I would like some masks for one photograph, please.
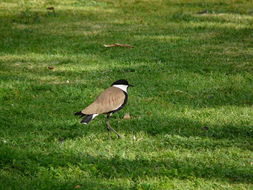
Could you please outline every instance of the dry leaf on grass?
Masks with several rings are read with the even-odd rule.
[[[55,68],[52,66],[48,66],[48,69],[53,70]]]
[[[210,12],[207,10],[204,10],[197,12],[197,14],[208,14]]]
[[[54,7],[47,7],[47,10],[54,10]]]
[[[205,130],[209,130],[209,127],[208,126],[204,126],[200,129]]]
[[[147,114],[147,115],[151,116],[149,115],[152,115],[152,112],[148,111]]]
[[[45,9],[47,9],[49,16],[51,14],[55,15],[55,8],[53,7],[48,7]]]
[[[80,188],[82,186],[79,185],[77,185],[73,188]]]
[[[123,118],[124,119],[131,119],[131,117],[129,113],[126,113]]]
[[[127,44],[123,44],[116,43],[112,44],[104,44],[104,47],[122,47],[133,48],[133,46]]]

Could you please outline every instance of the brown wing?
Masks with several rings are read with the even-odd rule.
[[[114,87],[109,87],[111,88],[108,88],[98,96],[96,100],[82,111],[83,114],[100,114],[107,113],[111,111],[115,110],[121,106],[124,102],[125,98],[125,95],[123,91],[118,88]]]

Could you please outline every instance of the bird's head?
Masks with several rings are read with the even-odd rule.
[[[119,79],[121,80],[118,80],[113,83],[112,84],[111,86],[117,87],[123,90],[123,91],[127,91],[128,86],[129,87],[133,87],[133,85],[129,84],[127,80],[123,79]]]

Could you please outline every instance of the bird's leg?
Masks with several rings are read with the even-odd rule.
[[[110,133],[110,129],[111,130],[109,126],[110,126],[109,121],[109,117],[110,119],[111,114],[107,114],[106,119],[106,127],[109,133]]]
[[[106,121],[107,129],[112,131],[119,137],[117,138],[121,138],[121,136],[118,132],[117,134],[117,130],[116,132],[110,125],[109,120]]]
[[[106,125],[109,132],[110,130],[114,132],[118,137],[119,138],[121,138],[121,136],[118,132],[117,134],[117,130],[116,132],[111,126],[109,122],[110,114],[107,115]]]
[[[108,132],[108,136],[110,140],[111,139],[110,128],[109,129],[108,125],[106,120],[106,128]],[[107,118],[108,120],[108,115]]]

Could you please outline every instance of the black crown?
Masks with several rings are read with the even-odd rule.
[[[116,81],[111,85],[129,85],[128,81],[124,79],[121,79]]]

